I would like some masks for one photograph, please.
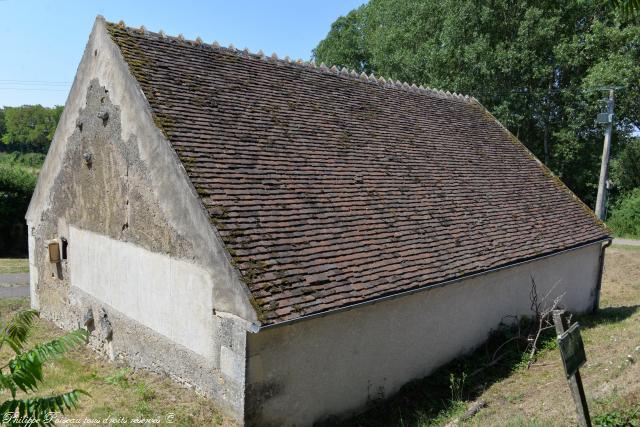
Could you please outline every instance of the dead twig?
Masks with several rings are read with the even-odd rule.
[[[544,331],[554,327],[551,316],[553,311],[558,308],[563,297],[564,293],[555,298],[550,306],[545,306],[545,302],[551,293],[560,282],[556,282],[540,301],[538,297],[537,286],[535,280],[531,274],[531,288],[530,292],[531,310],[534,314],[534,323],[536,326],[535,330],[528,336],[527,340],[530,344],[528,350],[529,354],[528,369],[535,361],[535,356],[538,350],[538,341]]]
[[[491,359],[493,361],[494,361],[498,352],[507,344],[515,340],[522,340],[523,338],[519,335],[509,339],[503,343],[495,350]]]
[[[473,402],[468,406],[468,408],[463,415],[447,423],[444,427],[453,427],[457,426],[460,422],[465,421],[471,418],[477,414],[481,409],[487,406],[486,402],[482,400],[477,401]]]

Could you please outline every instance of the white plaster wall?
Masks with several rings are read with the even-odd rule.
[[[363,407],[370,395],[373,399],[381,389],[386,396],[394,393],[404,384],[413,379],[424,377],[438,367],[481,344],[506,315],[530,314],[530,274],[536,280],[539,297],[549,292],[549,298],[565,293],[562,302],[571,312],[584,312],[592,307],[597,282],[600,244],[594,244],[583,248],[429,290],[283,326],[263,329],[258,334],[248,334],[248,391],[246,407],[251,425],[289,425],[304,426],[330,414],[345,414]]]
[[[138,246],[71,226],[69,240],[70,283],[72,287],[78,288],[132,319],[150,328],[177,343],[211,360],[215,357],[212,294],[212,281],[208,273],[194,264],[172,258],[166,255],[152,252]]]
[[[38,281],[38,270],[35,258],[35,238],[33,234],[33,226],[29,223],[27,224],[28,234],[29,267],[30,283],[30,304],[33,309],[39,309],[39,302],[37,293]]]

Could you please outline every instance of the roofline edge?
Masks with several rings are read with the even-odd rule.
[[[457,283],[462,281],[525,264],[544,259],[557,255],[574,251],[589,246],[604,242],[612,242],[613,238],[610,236],[598,239],[541,255],[523,259],[500,266],[477,272],[464,275],[457,278],[442,281],[412,289],[377,297],[350,305],[307,315],[285,321],[261,326],[257,331],[285,326],[301,321],[324,316],[338,312],[346,311],[364,306],[414,294],[420,292],[438,288]]]
[[[492,120],[500,126],[500,127],[514,143],[521,147],[530,158],[536,161],[541,170],[557,184],[559,184],[560,189],[562,190],[570,196],[601,227],[606,234],[611,235],[613,234],[612,230],[601,220],[597,217],[592,209],[587,205],[545,164],[523,143],[500,121],[481,103],[477,99],[473,98],[473,103],[483,110],[484,113],[490,116]]]
[[[143,25],[139,28],[130,27],[123,21],[116,23],[105,20],[102,16],[98,15],[106,25],[112,25],[124,30],[128,30],[149,36],[197,47],[227,52],[238,56],[251,57],[269,62],[302,68],[325,74],[332,75],[366,83],[376,84],[381,87],[404,90],[408,92],[427,94],[435,97],[461,101],[472,104],[478,100],[470,95],[433,88],[419,84],[406,82],[374,75],[374,73],[359,72],[354,69],[349,69],[335,65],[318,64],[313,60],[305,61],[301,59],[293,60],[287,56],[280,58],[275,52],[271,55],[266,55],[260,50],[254,53],[245,48],[241,50],[230,44],[226,48],[216,41],[205,44],[199,36],[194,40],[185,39],[183,35],[173,36],[166,35],[161,29],[157,33],[147,30]]]

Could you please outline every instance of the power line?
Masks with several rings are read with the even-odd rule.
[[[68,90],[60,89],[40,89],[26,88],[28,89],[22,88],[0,88],[0,91],[6,90],[9,91],[15,90],[16,91],[25,91],[46,92],[61,92],[65,93],[69,91]]]
[[[0,79],[0,91],[7,92],[5,91],[32,92],[69,92],[71,84],[71,82],[63,81],[39,80],[6,79]]]
[[[68,86],[73,82],[65,81],[51,81],[29,80],[5,79],[0,79],[0,83],[7,83],[25,85],[48,85],[61,86],[59,85]]]

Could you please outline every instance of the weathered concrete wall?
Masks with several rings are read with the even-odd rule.
[[[168,374],[179,381],[195,387],[215,399],[229,415],[242,419],[244,391],[244,370],[230,370],[227,366],[245,358],[244,346],[236,345],[230,353],[222,340],[229,335],[244,344],[246,331],[242,321],[222,329],[229,320],[213,315],[215,275],[197,263],[193,245],[172,227],[154,196],[147,164],[140,159],[135,137],[125,143],[120,137],[119,108],[111,103],[108,92],[94,80],[87,94],[86,105],[78,115],[76,131],[70,136],[62,167],[52,188],[53,196],[38,225],[30,225],[34,279],[32,283],[33,300],[44,316],[67,330],[83,326],[89,311],[94,315],[91,344],[107,357],[125,359],[134,366]],[[68,259],[58,264],[49,264],[46,241],[63,238],[68,240]],[[85,154],[91,154],[91,162],[85,161]],[[99,117],[109,113],[106,121]]]
[[[157,235],[136,241],[139,245],[154,251],[168,252],[179,245],[188,246],[191,250],[178,252],[210,270],[215,283],[213,304],[216,311],[230,313],[250,323],[257,323],[257,315],[251,303],[249,290],[241,280],[216,230],[209,226],[210,219],[173,148],[155,124],[149,106],[138,84],[132,76],[120,52],[108,34],[102,17],[97,17],[53,140],[40,174],[26,217],[31,227],[37,227],[43,221],[49,221],[45,214],[62,194],[60,175],[69,165],[79,171],[86,144],[92,144],[92,137],[101,138],[102,142],[116,138],[126,159],[124,163],[111,156],[107,145],[103,153],[93,153],[95,165],[117,162],[121,168],[112,170],[115,177],[129,178],[120,180],[127,192],[136,191],[128,188],[126,183],[144,177],[149,184],[141,194],[131,193],[129,200],[151,198],[158,209],[146,215],[124,205],[106,214],[101,229],[86,228],[119,239],[119,227],[134,228],[134,224],[125,220],[148,222],[155,220],[153,212],[161,213],[164,220],[181,240],[171,242],[168,235]],[[92,194],[81,194],[82,198],[76,203],[82,203],[87,216],[92,215],[88,208],[100,209],[113,203],[110,176],[96,169],[93,173],[86,172],[82,180],[92,176],[105,178],[103,199]],[[106,122],[96,116],[111,108],[110,117]],[[162,233],[161,228],[154,232]]]
[[[369,399],[392,394],[411,379],[420,378],[459,355],[471,350],[485,341],[491,329],[496,328],[504,316],[530,314],[530,274],[535,278],[539,296],[549,293],[549,300],[565,292],[562,303],[574,313],[591,309],[594,300],[598,271],[599,243],[580,249],[432,289],[288,325],[264,329],[248,336],[248,362],[246,412],[249,424],[264,426],[306,426],[330,414],[346,415],[365,406]]]
[[[245,285],[241,283],[224,247],[173,149],[154,123],[146,101],[105,29],[102,20],[97,19],[49,153],[42,170],[28,213],[32,302],[44,316],[67,330],[86,324],[92,331],[91,344],[106,355],[125,359],[135,366],[167,373],[213,397],[227,414],[242,420],[244,407],[245,352],[246,332],[257,320]],[[58,264],[48,263],[46,241],[63,238],[68,240],[69,258]],[[90,312],[94,320],[87,323]]]

